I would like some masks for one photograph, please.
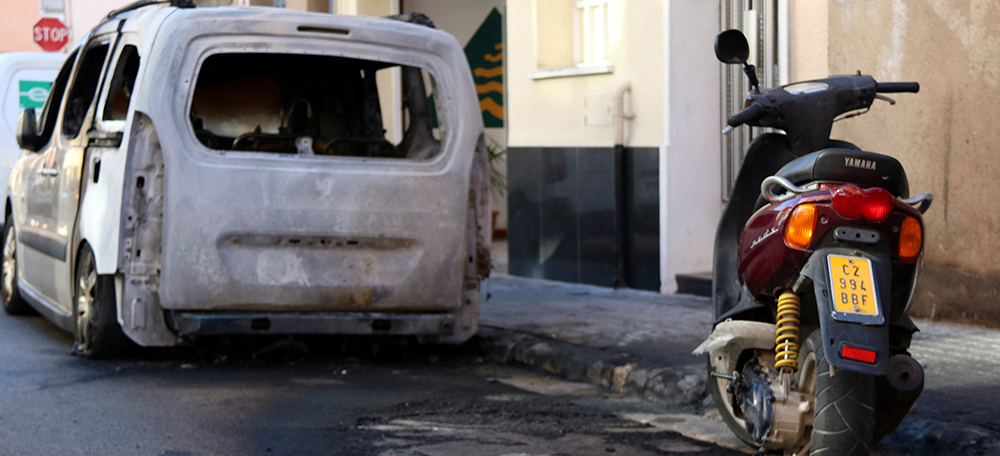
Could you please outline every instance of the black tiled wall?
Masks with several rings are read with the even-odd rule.
[[[510,148],[507,155],[508,177],[508,240],[510,273],[514,275],[607,286],[614,285],[614,187],[615,171],[614,148]],[[624,164],[629,177],[628,208],[629,261],[625,267],[629,287],[659,291],[659,217],[658,150],[654,148],[626,148]]]

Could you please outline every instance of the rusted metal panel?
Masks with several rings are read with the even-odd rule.
[[[148,346],[174,345],[180,342],[180,338],[167,328],[159,301],[160,284],[164,165],[157,133],[149,118],[137,113],[133,126],[124,181],[123,199],[126,203],[122,210],[119,269],[124,277],[123,299],[119,304],[119,321],[125,334],[141,345]]]
[[[298,314],[242,313],[238,314],[177,312],[173,314],[172,320],[177,331],[186,334],[208,335],[231,334],[308,334],[411,335],[434,336],[452,331],[456,317],[450,314],[402,314],[380,313],[304,313]]]

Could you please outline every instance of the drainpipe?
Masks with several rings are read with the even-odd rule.
[[[634,115],[625,113],[625,93],[631,93],[631,85],[630,81],[624,81],[616,88],[614,96],[614,101],[613,124],[615,132],[615,147],[624,146],[624,121],[633,119]]]
[[[625,80],[615,89],[614,100],[613,122],[615,135],[614,142],[615,181],[614,234],[615,242],[614,255],[615,269],[614,288],[627,288],[627,268],[630,243],[628,237],[628,186],[629,182],[628,173],[631,164],[627,159],[624,145],[625,133],[625,121],[634,118],[634,115],[625,113],[625,99],[626,93],[631,93],[631,82]]]

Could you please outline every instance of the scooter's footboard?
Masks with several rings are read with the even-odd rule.
[[[869,375],[884,375],[886,363],[889,358],[889,325],[886,317],[889,313],[892,273],[891,262],[887,256],[849,248],[824,248],[814,252],[801,274],[813,281],[826,359],[835,367]]]

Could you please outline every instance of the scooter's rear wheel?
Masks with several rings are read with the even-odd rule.
[[[808,394],[815,394],[815,400],[812,407],[814,415],[813,427],[808,437],[793,449],[785,450],[785,454],[817,456],[868,456],[870,452],[874,420],[875,378],[842,369],[833,368],[828,362],[823,351],[821,330],[816,330],[803,342],[799,357],[800,365],[796,380],[797,391]],[[725,391],[726,380],[709,376],[708,388],[724,421],[733,433],[746,444],[756,447],[752,435],[746,430],[744,422],[733,414],[732,395]],[[714,365],[709,357],[707,365],[709,373],[722,371],[727,367]]]
[[[869,456],[874,422],[875,384],[873,377],[833,367],[828,362],[823,351],[823,341],[821,331],[816,329],[803,344],[800,359],[815,357],[815,387],[816,395],[814,408],[815,412],[809,456]]]
[[[712,362],[710,354],[707,361],[708,369],[708,388],[713,397],[717,409],[728,427],[741,441],[750,446],[756,447],[753,437],[746,429],[744,421],[735,417],[733,412],[732,395],[725,391],[725,385],[728,380],[712,377],[712,372],[719,372]]]

